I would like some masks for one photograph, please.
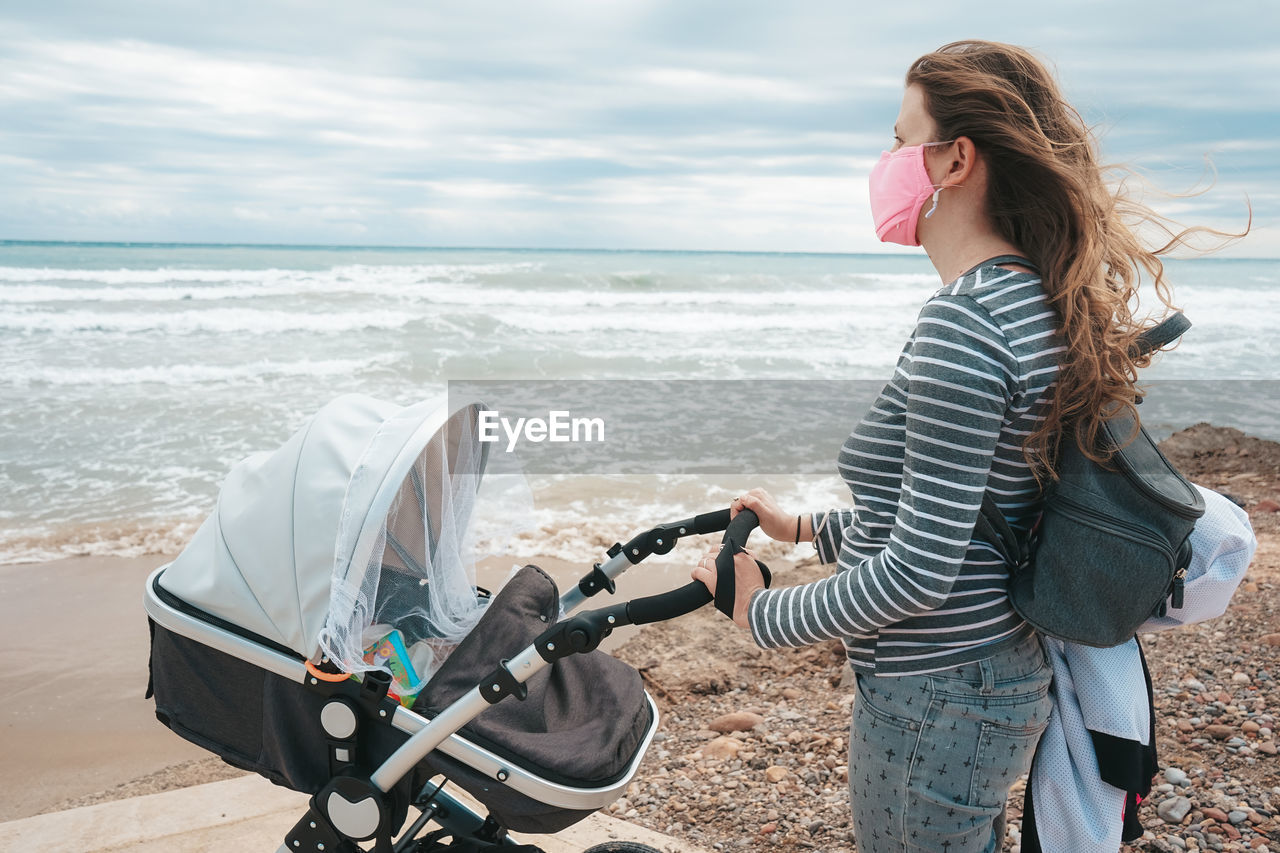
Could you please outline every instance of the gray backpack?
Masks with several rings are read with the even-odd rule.
[[[1182,608],[1184,576],[1191,559],[1190,533],[1206,509],[1201,494],[1172,466],[1131,413],[1107,421],[1099,438],[1103,448],[1116,448],[1109,471],[1081,453],[1075,441],[1064,437],[1057,466],[1058,480],[1045,488],[1042,513],[1026,537],[1015,534],[988,492],[985,496],[974,533],[995,546],[1011,568],[1009,594],[1014,610],[1040,632],[1059,639],[1097,647],[1110,647],[1126,642],[1149,617],[1165,615],[1167,606]],[[1191,324],[1178,312],[1141,336],[1140,351],[1149,352],[1177,339]],[[1126,446],[1120,447],[1137,428],[1137,436]]]

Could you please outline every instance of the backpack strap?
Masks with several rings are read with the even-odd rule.
[[[1134,346],[1134,355],[1139,356],[1160,349],[1177,339],[1191,327],[1191,321],[1181,312],[1176,312],[1159,324],[1142,332]]]
[[[989,265],[1005,263],[1015,263],[1029,268],[1039,274],[1039,269],[1038,265],[1023,257],[1015,255],[1002,255],[985,260],[966,271],[961,277],[968,275],[981,268]]]

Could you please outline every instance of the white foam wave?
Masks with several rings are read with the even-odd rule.
[[[650,527],[723,507],[744,488],[760,485],[770,490],[783,507],[796,512],[826,509],[847,504],[847,490],[832,466],[830,474],[819,476],[774,475],[747,482],[743,478],[724,475],[694,475],[619,477],[585,477],[573,475],[534,476],[530,482],[535,500],[528,522],[515,531],[503,526],[504,534],[496,541],[480,540],[480,550],[525,561],[537,556],[551,556],[581,564],[586,569],[612,545]],[[61,524],[38,523],[0,525],[0,564],[39,561],[89,555],[138,556],[148,554],[175,554],[184,546],[209,510],[209,500],[197,501],[183,515]],[[751,542],[767,561],[775,557],[810,554],[811,547],[769,542],[758,532]],[[652,557],[647,563],[692,565],[704,544],[691,540],[669,555]],[[173,479],[200,473],[181,468],[152,472]]]
[[[199,526],[199,520],[188,518],[179,520],[142,522],[27,529],[19,533],[0,530],[0,565],[48,561],[73,557],[94,556],[136,557],[152,554],[176,554],[184,547]]]
[[[615,479],[607,492],[587,477],[552,477],[560,482],[549,490],[561,493],[559,500],[539,500],[530,528],[518,533],[504,546],[516,555],[556,557],[588,567],[613,544],[654,526],[722,508],[748,485],[739,478],[725,477],[707,478],[682,475]],[[830,476],[773,477],[762,483],[750,483],[766,487],[786,509],[797,512],[820,511],[849,504],[847,488],[838,478],[833,467]],[[807,544],[775,543],[757,531],[751,541],[752,548],[766,560],[812,555],[812,547]],[[646,559],[646,565],[678,564],[691,567],[708,543],[719,540],[719,535],[709,535],[701,545],[696,539],[683,542],[667,556],[656,555]],[[581,496],[565,501],[563,491],[573,488],[576,480],[582,482]]]
[[[110,271],[30,270],[0,267],[0,304],[164,302],[243,300],[309,295],[361,294],[455,306],[482,306],[495,303],[510,307],[560,309],[732,305],[756,307],[793,306],[821,309],[833,303],[860,305],[867,309],[909,305],[920,301],[936,280],[933,276],[896,274],[825,275],[816,281],[794,281],[770,275],[684,275],[662,277],[660,288],[634,290],[611,274],[562,276],[551,279],[537,279],[538,264],[487,265],[347,266],[318,271],[284,270],[128,270]],[[526,276],[523,287],[514,287],[484,277],[517,274]],[[104,286],[77,286],[88,280]]]
[[[314,377],[355,375],[367,370],[387,366],[401,360],[400,355],[388,354],[365,359],[338,359],[284,362],[265,360],[233,365],[204,365],[186,364],[129,368],[80,367],[71,368],[37,367],[25,373],[15,369],[4,376],[3,383],[24,387],[33,384],[59,386],[129,386],[143,384],[182,386],[206,383],[239,383],[261,381],[274,377],[301,376]]]
[[[155,332],[186,334],[201,332],[231,333],[238,332],[265,333],[299,331],[330,333],[375,329],[398,329],[417,319],[413,314],[395,311],[369,311],[357,313],[313,314],[298,312],[239,309],[212,309],[166,313],[102,313],[89,311],[47,312],[0,312],[0,329],[24,332],[122,332],[126,333]]]
[[[695,290],[689,289],[634,292],[595,290],[568,290],[544,291],[489,287],[454,288],[418,294],[432,304],[465,306],[470,305],[498,304],[504,307],[519,307],[554,309],[612,308],[616,309],[637,308],[678,310],[688,307],[723,306],[727,308],[797,308],[822,311],[834,305],[857,306],[865,310],[916,305],[928,296],[920,291],[859,288],[846,285],[839,289],[821,290],[779,286],[771,290],[737,289]]]
[[[543,334],[578,334],[628,332],[686,335],[694,337],[719,336],[723,346],[728,347],[732,341],[722,336],[734,333],[762,333],[768,331],[784,331],[804,333],[819,331],[853,331],[868,320],[866,313],[845,311],[807,312],[763,312],[657,311],[647,314],[625,312],[570,315],[505,311],[491,311],[488,316],[511,328]]]
[[[181,283],[269,283],[284,280],[358,280],[370,274],[388,274],[427,279],[459,279],[471,276],[536,271],[544,266],[538,262],[512,263],[375,265],[354,264],[338,266],[318,271],[274,268],[257,269],[135,268],[101,269],[47,268],[0,266],[0,282],[30,283],[37,282],[88,282],[112,285],[135,285]]]

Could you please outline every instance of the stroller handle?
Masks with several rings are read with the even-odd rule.
[[[693,581],[673,591],[632,600],[627,605],[627,613],[632,624],[641,625],[670,619],[685,615],[713,601],[713,595],[701,581]],[[729,523],[722,540],[723,546],[716,557],[717,593],[714,597],[720,600],[719,605],[727,600],[731,614],[736,586],[735,581],[734,556],[745,543],[750,535],[759,525],[759,519],[753,511],[744,508]],[[769,574],[763,564],[759,564],[768,586]]]
[[[736,593],[734,558],[759,524],[758,515],[745,508],[730,520],[728,509],[661,526],[638,536],[625,546],[615,545],[610,551],[610,561],[603,566],[597,564],[594,571],[560,601],[563,608],[566,599],[575,603],[603,588],[613,593],[612,577],[627,562],[638,562],[650,553],[668,553],[680,536],[723,530],[722,547],[716,557],[717,590],[714,596],[702,582],[695,580],[678,589],[576,614],[553,625],[534,642],[539,654],[548,663],[571,654],[593,651],[615,628],[627,625],[643,625],[684,616],[714,600],[718,609],[732,618]],[[766,588],[771,584],[771,574],[767,566],[757,560]]]

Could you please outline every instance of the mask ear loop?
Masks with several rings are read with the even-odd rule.
[[[926,219],[931,217],[931,216],[938,206],[938,201],[940,192],[943,187],[937,187],[932,195],[932,207],[923,215]]]
[[[936,187],[932,195],[932,205],[928,212],[924,213],[924,218],[930,218],[938,206],[939,194],[943,187]],[[947,141],[933,142],[922,143],[922,147],[925,146],[948,145],[956,141],[955,139]]]

